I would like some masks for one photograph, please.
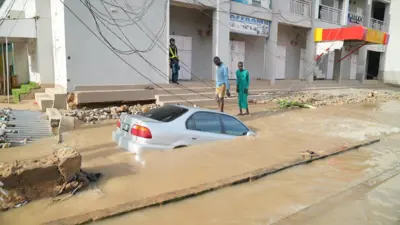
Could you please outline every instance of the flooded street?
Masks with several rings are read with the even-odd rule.
[[[65,143],[77,149],[83,157],[83,168],[90,172],[100,172],[104,175],[97,184],[62,202],[53,203],[51,199],[44,199],[32,202],[23,207],[0,213],[0,224],[26,224],[26,218],[30,218],[31,224],[39,224],[61,218],[78,216],[176,190],[218,180],[264,167],[272,167],[301,157],[301,152],[309,150],[325,154],[372,137],[380,137],[381,141],[376,144],[283,171],[252,182],[225,188],[196,197],[163,206],[151,208],[96,222],[100,225],[133,224],[271,224],[370,224],[398,224],[400,217],[399,184],[400,186],[400,118],[400,101],[387,101],[387,102],[324,107],[313,110],[295,110],[280,112],[267,116],[263,105],[254,105],[252,117],[243,117],[244,122],[257,131],[257,138],[239,138],[235,141],[214,143],[165,152],[150,152],[141,156],[140,163],[133,153],[116,148],[110,139],[111,131],[115,129],[115,124],[81,129],[65,135]],[[37,144],[0,152],[0,161],[44,156],[49,153],[54,139],[49,139]]]
[[[333,224],[359,225],[374,224],[399,224],[400,214],[399,186],[400,182],[400,136],[396,135],[383,140],[378,144],[330,158],[275,174],[255,182],[232,187],[181,202],[171,204],[163,207],[153,208],[102,221],[96,222],[95,225],[162,224],[168,225],[177,224],[251,224],[258,225],[275,224],[279,225],[288,224]]]

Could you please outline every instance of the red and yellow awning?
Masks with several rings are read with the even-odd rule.
[[[352,27],[338,28],[330,29],[316,28],[314,35],[315,42],[341,41],[364,41],[373,44],[380,44],[387,45],[389,39],[389,35],[388,33],[372,29],[361,26],[355,26],[357,27]]]

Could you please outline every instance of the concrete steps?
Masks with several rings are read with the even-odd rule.
[[[184,103],[188,101],[193,102],[205,102],[215,103],[215,88],[211,86],[216,82],[212,81],[203,82],[199,81],[182,81],[181,85],[169,84],[160,84],[161,88],[154,85],[124,85],[102,86],[94,86],[76,87],[74,93],[77,104],[122,102],[155,101],[160,104],[169,104]],[[350,88],[365,88],[368,86],[357,81],[343,80],[340,84],[332,80],[316,80],[311,85],[306,82],[298,80],[287,80],[277,81],[272,87],[269,82],[264,80],[251,80],[250,95],[257,95],[264,92],[273,92],[280,91],[284,92],[291,91],[314,90]],[[236,95],[236,86],[235,81],[231,80],[231,91],[232,95]],[[377,84],[371,84],[370,87],[374,88]],[[226,100],[231,101],[237,102],[235,100]],[[51,94],[51,91],[45,92]]]
[[[47,108],[51,108],[66,109],[66,95],[67,95],[62,89],[56,88],[45,88],[45,92],[39,93],[35,93],[35,99],[38,104],[39,107],[42,112],[45,112]]]

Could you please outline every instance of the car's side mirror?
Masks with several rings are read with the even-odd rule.
[[[253,131],[249,131],[244,135],[249,136],[255,136],[255,133]]]

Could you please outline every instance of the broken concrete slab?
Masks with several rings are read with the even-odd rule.
[[[13,207],[16,205],[31,201],[39,198],[55,196],[60,194],[69,192],[79,187],[85,186],[89,181],[85,176],[81,176],[81,155],[69,146],[62,145],[55,148],[53,154],[47,156],[40,159],[24,160],[5,163],[0,163],[0,181],[2,184],[2,190],[6,190],[6,194],[0,191],[0,210],[5,210]]]

